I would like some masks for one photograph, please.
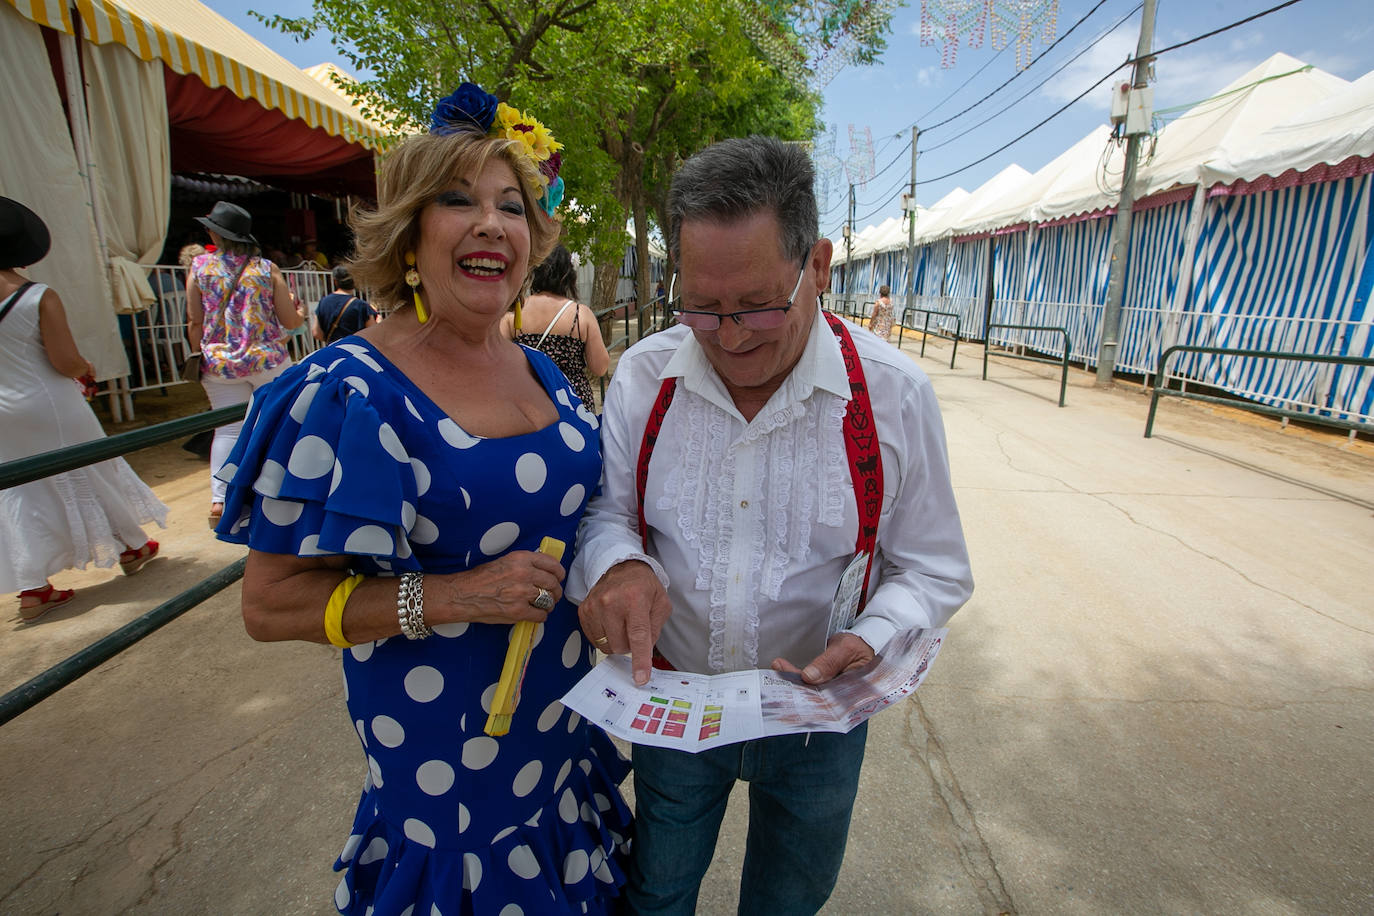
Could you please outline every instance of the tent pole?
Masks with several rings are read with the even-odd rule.
[[[1191,294],[1196,247],[1204,217],[1207,198],[1205,186],[1200,182],[1195,188],[1188,222],[1185,231],[1184,247],[1177,284],[1167,320],[1162,323],[1159,344],[1159,352],[1178,343],[1178,337],[1182,314],[1186,309]]]

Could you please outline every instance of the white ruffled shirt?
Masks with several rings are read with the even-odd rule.
[[[802,667],[823,651],[834,593],[856,547],[858,513],[842,435],[849,385],[838,341],[818,311],[803,357],[753,421],[745,421],[689,330],[680,326],[651,336],[623,354],[607,392],[602,437],[605,464],[600,492],[592,499],[579,531],[579,549],[565,588],[571,600],[579,603],[607,569],[628,559],[647,560],[666,587],[673,609],[656,647],[679,670],[713,673],[766,667],[778,656]],[[852,324],[848,327],[864,367],[883,460],[884,498],[867,607],[850,629],[879,652],[896,631],[911,626],[942,626],[973,591],[970,567],[951,485],[942,423],[929,379],[908,357]],[[645,556],[637,529],[635,470],[649,412],[665,377],[680,379],[650,462],[644,503],[650,548]]]

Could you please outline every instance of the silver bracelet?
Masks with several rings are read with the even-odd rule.
[[[417,640],[427,638],[433,634],[433,630],[425,624],[423,612],[423,573],[407,572],[399,577],[397,608],[398,619],[401,631],[409,640]]]

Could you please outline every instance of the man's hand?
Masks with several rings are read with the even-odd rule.
[[[631,654],[635,684],[642,685],[649,681],[654,643],[672,610],[666,591],[648,564],[633,560],[616,564],[597,582],[579,608],[579,616],[583,632],[596,647],[607,654]]]
[[[875,656],[873,649],[861,638],[851,633],[840,632],[831,637],[824,652],[811,661],[805,668],[800,670],[786,659],[776,658],[770,666],[775,671],[800,674],[804,682],[813,685],[824,684],[845,671],[868,664]]]

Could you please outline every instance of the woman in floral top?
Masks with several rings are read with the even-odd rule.
[[[195,218],[207,231],[216,249],[193,259],[187,286],[188,338],[201,341],[201,380],[213,409],[248,402],[254,390],[275,378],[292,364],[286,345],[286,332],[300,326],[304,320],[278,267],[260,256],[260,247],[251,233],[251,215],[241,207],[220,200],[208,216]],[[222,516],[226,484],[216,476],[235,445],[242,425],[240,421],[216,429],[211,452],[211,506],[208,521],[213,528]]]

